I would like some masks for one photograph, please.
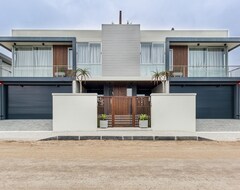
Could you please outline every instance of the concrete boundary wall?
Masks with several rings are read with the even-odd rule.
[[[151,96],[151,127],[153,131],[182,131],[195,132],[196,130],[196,94],[192,93],[186,94],[188,93],[152,93]]]
[[[97,129],[97,94],[83,93],[54,93],[52,94],[53,98],[53,131],[96,131]]]

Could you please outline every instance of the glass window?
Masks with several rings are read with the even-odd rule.
[[[72,53],[72,48],[68,48],[68,70],[72,70],[73,68],[73,53],[72,55],[73,51]]]
[[[132,96],[132,88],[127,88],[127,96]]]
[[[173,51],[171,48],[169,51],[169,70],[172,71],[173,71]]]
[[[190,48],[189,51],[189,57],[188,72],[188,76],[193,77],[218,77],[227,76],[227,71],[225,68],[225,55],[224,48],[218,47],[210,47],[206,48]]]
[[[145,64],[150,63],[151,63],[151,54],[152,44],[150,43],[141,43],[141,63]]]
[[[52,51],[52,47],[44,46],[16,46],[18,47],[14,47],[13,64],[13,74],[14,76],[23,77],[52,77],[53,73],[52,70],[53,62]]]
[[[164,64],[164,44],[155,43],[151,43],[146,42],[142,43],[141,44],[141,63],[144,64]]]
[[[77,63],[80,64],[100,64],[101,62],[101,47],[100,43],[89,43],[86,42],[82,43],[78,43],[77,46]]]

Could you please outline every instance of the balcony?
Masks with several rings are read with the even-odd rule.
[[[55,65],[53,66],[36,66],[32,67],[28,66],[12,67],[7,68],[0,66],[0,77],[72,77],[74,74],[73,70],[69,69],[67,65]],[[102,76],[102,65],[100,64],[79,64],[78,63],[77,68],[81,68],[83,69],[87,68],[92,76]]]
[[[97,77],[102,76],[102,64],[77,64],[77,68],[86,69],[84,68],[88,69],[88,72],[89,70],[91,76],[94,77],[92,76]]]
[[[178,65],[174,65],[173,68],[171,68],[169,69],[173,71],[173,77],[240,77],[240,65],[222,66],[196,66]]]
[[[165,64],[140,64],[140,76],[144,77],[151,76],[153,75],[153,71],[157,71],[162,72],[160,71],[165,71]]]
[[[0,65],[0,77],[71,77],[75,74],[73,70],[69,69],[67,65],[42,66],[29,67],[29,66],[14,67],[10,66],[8,67],[4,67]],[[171,77],[240,77],[240,65],[222,66],[223,67],[217,66],[195,66],[179,65],[175,65],[169,70],[173,72]],[[165,64],[140,64],[140,77],[151,77],[154,71],[165,71]],[[76,68],[88,69],[92,77],[102,77],[102,64],[78,64]]]

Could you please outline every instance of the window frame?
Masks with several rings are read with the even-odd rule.
[[[151,64],[154,65],[164,65],[165,63],[165,42],[159,41],[144,41],[140,42],[140,64],[147,65]],[[163,47],[163,63],[153,63],[153,46],[155,45],[162,45]],[[150,59],[150,63],[142,63],[141,59],[142,53],[142,47],[141,49],[143,43],[147,44],[151,44]]]
[[[223,46],[188,46],[188,65],[189,67],[190,59],[190,49],[203,49],[205,50],[204,55],[204,65],[201,67],[206,67],[210,66],[208,64],[208,49],[219,48],[219,49],[221,48],[222,49],[224,53],[223,55],[223,59],[224,67],[228,66],[228,61],[227,57],[228,59],[227,52],[227,47]]]
[[[38,67],[40,66],[36,66],[36,64],[34,60],[34,48],[40,48],[45,47],[50,48],[51,52],[51,62],[53,67],[53,46],[49,45],[45,46],[35,45],[36,46],[26,45],[17,45],[12,47],[13,51],[12,58],[13,67],[15,68],[17,67],[15,63],[17,62],[15,62],[16,60],[16,48],[23,48],[23,47],[27,48],[31,48],[32,58],[33,63],[34,67]],[[21,65],[21,67],[23,67],[26,65]]]
[[[73,54],[72,47],[68,47],[68,70],[73,70]],[[71,57],[72,59],[71,60],[71,64],[70,61],[70,51],[72,55]]]
[[[83,64],[87,65],[89,64],[94,65],[98,65],[102,64],[102,43],[100,42],[93,42],[95,41],[91,42],[87,42],[81,41],[83,42],[77,42],[77,50],[76,52],[77,56],[76,54],[77,60],[77,65],[85,65]],[[99,44],[100,46],[100,62],[98,63],[91,63],[90,60],[90,45],[92,44]],[[83,45],[84,43],[88,45],[87,51],[88,51],[87,63],[79,63],[78,60],[79,62],[78,55],[78,45],[82,43]]]

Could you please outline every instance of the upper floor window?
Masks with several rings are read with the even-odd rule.
[[[14,76],[25,77],[51,77],[53,72],[53,56],[52,47],[48,46],[16,46],[14,47],[13,60],[13,74]]]
[[[77,46],[77,63],[80,64],[100,64],[101,62],[101,44],[99,43],[92,43],[85,42],[81,43],[78,43]]]
[[[198,48],[192,47],[190,48],[189,49],[189,53],[188,72],[188,76],[191,77],[226,77],[228,74],[227,67],[226,52],[224,47],[214,47]]]
[[[141,43],[141,63],[144,64],[164,64],[164,44],[160,43],[159,43],[143,42],[145,43]]]
[[[68,70],[72,70],[73,68],[73,55],[72,48],[68,48]]]
[[[52,48],[50,47],[44,46],[40,47],[34,46],[16,46],[18,47],[14,47],[14,58],[13,56],[14,63],[14,67],[51,67],[52,65]]]

